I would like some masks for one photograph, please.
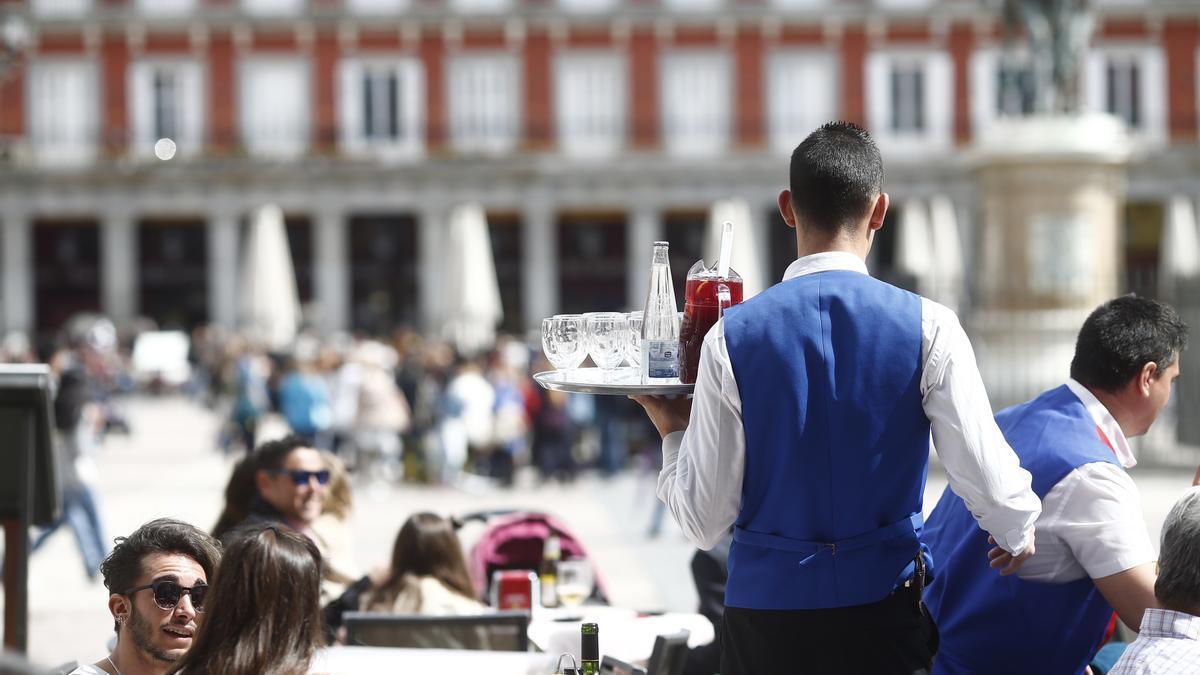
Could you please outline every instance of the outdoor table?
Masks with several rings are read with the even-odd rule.
[[[599,626],[599,647],[601,655],[609,655],[628,662],[645,661],[650,657],[657,636],[689,630],[688,646],[695,647],[713,642],[715,635],[712,624],[703,615],[690,613],[668,613],[652,615],[640,615],[634,610],[603,605],[583,605],[573,608],[540,609],[535,613],[528,629],[528,636],[531,643],[543,652],[555,655],[566,652],[578,655],[580,644],[580,627],[583,622],[596,622]]]
[[[336,646],[320,650],[310,671],[314,674],[355,675],[362,673],[432,673],[448,675],[487,673],[491,675],[547,675],[552,672],[557,660],[557,654],[468,650],[391,648],[351,646]]]

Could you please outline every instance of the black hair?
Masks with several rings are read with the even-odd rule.
[[[1113,393],[1125,387],[1148,362],[1155,362],[1158,376],[1175,361],[1176,354],[1187,348],[1188,328],[1172,307],[1164,303],[1130,294],[1116,298],[1100,306],[1089,315],[1079,332],[1070,371],[1070,377],[1089,388]]]
[[[143,572],[142,561],[146,556],[156,553],[176,554],[189,557],[196,561],[204,571],[207,579],[212,579],[221,557],[221,544],[202,530],[182,521],[166,518],[160,518],[145,523],[128,536],[116,538],[114,548],[101,564],[100,569],[105,586],[110,593],[121,594],[133,587]],[[119,630],[119,625],[114,623],[114,630]]]
[[[299,448],[312,448],[312,442],[300,436],[292,434],[279,439],[262,443],[254,452],[256,470],[270,471],[281,469],[288,456],[295,450]]]
[[[830,235],[853,228],[867,213],[875,197],[881,192],[884,172],[881,155],[874,141],[866,130],[851,122],[835,121],[821,126],[796,147],[791,156],[790,169],[790,187],[793,208],[800,224]]]

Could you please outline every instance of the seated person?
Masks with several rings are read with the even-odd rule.
[[[215,539],[189,524],[169,519],[157,519],[144,524],[127,537],[118,538],[116,546],[99,567],[110,594],[108,604],[117,634],[116,649],[94,664],[83,665],[72,671],[70,675],[160,675],[167,672],[191,646],[206,606],[207,584],[214,574],[221,558],[220,546]]]
[[[1195,671],[1200,663],[1200,487],[1193,487],[1176,503],[1164,521],[1154,593],[1161,608],[1148,607],[1141,621],[1141,632],[1112,669],[1109,675],[1164,675]]]
[[[425,512],[412,515],[400,529],[394,546],[390,570],[359,600],[359,608],[364,611],[399,614],[419,614],[441,616],[483,613],[489,609],[476,599],[461,545],[451,521],[435,514]]]
[[[316,545],[307,537],[287,527],[267,522],[258,522],[236,528],[227,535],[228,542],[207,607],[207,623],[197,636],[194,647],[169,672],[187,674],[256,675],[260,673],[309,673],[321,641],[320,598],[321,557]]]

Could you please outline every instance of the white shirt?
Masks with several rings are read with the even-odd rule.
[[[67,675],[109,675],[106,671],[92,664],[86,664],[78,666]]]
[[[1145,524],[1139,494],[1134,482],[1124,470],[1107,462],[1094,462],[1075,468],[1049,490],[1043,501],[1043,511],[1036,528],[1036,555],[1029,559],[1017,574],[1023,579],[1062,584],[1086,577],[1094,579],[1106,577],[1158,559]],[[1115,419],[1098,399],[1085,387],[1072,379],[1066,384],[1083,404],[1109,443],[1122,466],[1128,468],[1137,463],[1127,440]]]
[[[924,411],[930,421],[933,439],[950,484],[982,525],[1006,551],[1019,555],[1028,546],[1030,530],[1042,507],[1031,488],[1031,476],[1021,466],[996,425],[969,340],[952,310],[922,297],[922,374],[920,387]],[[744,472],[745,438],[741,415],[741,399],[725,343],[722,320],[707,333],[702,349],[689,426],[684,431],[671,433],[663,441],[663,465],[656,490],[689,540],[701,548],[711,548],[738,516]],[[864,261],[850,253],[825,252],[799,258],[788,267],[783,281],[803,275],[832,270],[845,270],[868,274]]]
[[[1148,607],[1142,620],[1139,636],[1129,646],[1111,670],[1109,675],[1173,675],[1196,672],[1200,663],[1200,617],[1180,612]]]

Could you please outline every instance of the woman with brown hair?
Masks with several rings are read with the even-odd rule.
[[[307,673],[321,641],[321,622],[319,600],[321,556],[310,539],[284,526],[259,523],[233,529],[207,599],[206,619],[191,648],[169,673],[173,675],[302,675]]]
[[[484,612],[488,609],[476,599],[460,543],[451,520],[424,511],[411,516],[400,529],[394,546],[390,570],[384,581],[363,597],[360,606],[363,611],[408,614],[443,615],[475,614]]]

